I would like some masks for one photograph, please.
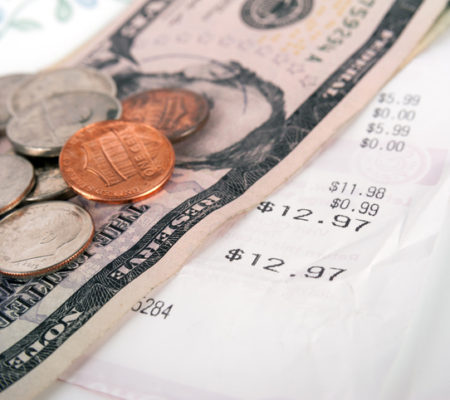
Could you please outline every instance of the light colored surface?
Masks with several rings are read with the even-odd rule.
[[[36,72],[50,66],[59,61],[102,29],[130,4],[132,0],[0,0],[0,53],[3,54],[0,73],[5,74],[21,72]]]
[[[448,241],[450,237],[450,207],[447,207],[447,213],[443,220],[443,227],[436,241],[435,247],[429,261],[431,269],[415,315],[410,324],[383,386],[381,399],[385,400],[408,399],[414,400],[443,399],[449,398],[450,388],[450,382],[448,378],[448,372],[450,368],[450,353],[448,342],[450,335],[450,297],[448,293],[448,288],[450,284],[450,271],[448,267],[450,258],[450,249]]]

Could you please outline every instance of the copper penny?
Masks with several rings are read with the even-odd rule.
[[[203,127],[207,120],[209,115],[209,107],[205,98],[199,94],[183,89],[156,89],[139,93],[128,98],[122,101],[122,120],[146,123],[162,131],[172,142],[176,142],[197,131]]]
[[[173,148],[169,140],[158,130],[142,123],[112,120],[93,123],[77,131],[65,144],[60,154],[59,163],[62,176],[69,186],[76,192],[88,199],[108,203],[117,204],[142,200],[159,190],[170,177],[174,168],[175,156]]]

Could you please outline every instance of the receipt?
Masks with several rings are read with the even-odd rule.
[[[447,63],[450,35],[448,31],[392,80],[361,113],[300,172],[279,190],[244,216],[231,222],[213,237],[181,271],[164,286],[151,292],[131,309],[125,323],[100,348],[63,376],[64,381],[120,398],[159,399],[378,399],[397,365],[400,348],[418,312],[428,278],[437,267],[431,256],[447,210],[450,190],[448,152],[449,148],[447,95],[450,82]],[[415,398],[429,398],[424,388]]]

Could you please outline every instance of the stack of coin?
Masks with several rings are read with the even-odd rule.
[[[90,68],[64,68],[33,75],[11,75],[0,78],[1,91],[0,106],[0,129],[5,132],[17,155],[13,157],[16,161],[20,155],[28,157],[35,168],[37,184],[33,185],[34,179],[24,186],[23,190],[11,204],[0,208],[0,215],[10,210],[22,201],[28,203],[39,201],[67,198],[73,192],[65,183],[59,171],[57,158],[65,142],[81,128],[94,122],[121,118],[121,104],[115,96],[117,91],[115,83],[109,76]],[[3,175],[11,177],[15,174],[9,169],[2,169]],[[6,194],[8,184],[2,182]],[[23,160],[22,164],[31,165],[27,161]]]
[[[0,130],[4,131],[17,154],[0,154],[0,219],[0,273],[13,278],[28,278],[52,271],[64,265],[78,255],[89,245],[94,233],[94,225],[91,217],[84,209],[70,202],[54,201],[68,198],[75,194],[63,179],[58,166],[58,157],[66,141],[80,129],[94,122],[121,118],[121,104],[115,96],[116,88],[114,81],[106,75],[90,68],[66,68],[33,75],[12,75],[0,78],[1,91],[0,106]],[[15,207],[25,205],[14,211]]]
[[[208,102],[198,94],[179,88],[149,90],[129,97],[122,104],[115,98],[116,88],[113,80],[100,72],[89,68],[66,68],[33,75],[14,75],[0,79],[0,83],[10,95],[0,98],[0,131],[6,129],[6,134],[17,154],[0,155],[0,220],[0,274],[15,278],[29,278],[56,270],[77,256],[90,244],[94,231],[92,219],[86,211],[72,203],[54,200],[70,198],[76,192],[87,199],[114,204],[143,200],[161,189],[171,176],[175,162],[175,154],[171,142],[177,142],[200,130],[209,118]],[[12,212],[19,204],[24,206]],[[120,120],[122,108],[125,112]]]

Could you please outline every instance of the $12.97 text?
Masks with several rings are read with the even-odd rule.
[[[350,217],[342,214],[334,215],[332,221],[326,221],[322,219],[314,219],[312,210],[304,208],[294,209],[287,205],[280,206],[276,206],[275,203],[269,201],[265,201],[260,203],[257,208],[262,214],[278,211],[277,216],[284,217],[291,216],[293,220],[311,222],[315,222],[319,224],[322,224],[326,222],[331,223],[331,225],[339,228],[350,228],[357,232],[370,223],[370,221],[362,219]]]

